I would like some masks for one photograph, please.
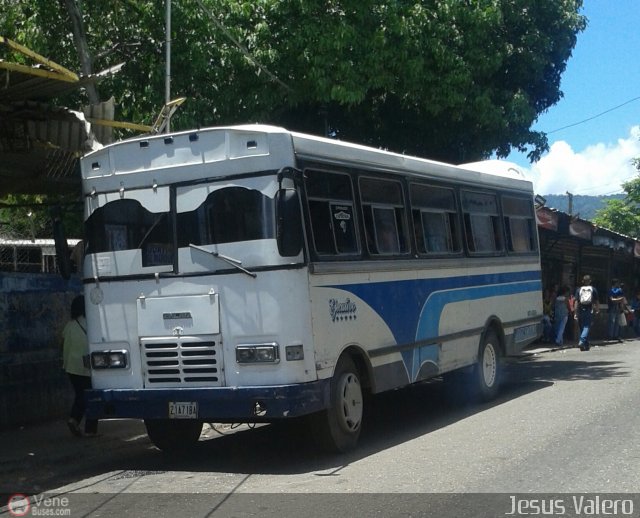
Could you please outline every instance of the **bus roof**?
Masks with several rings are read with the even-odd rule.
[[[298,157],[307,159],[346,165],[365,165],[370,168],[385,170],[402,170],[415,175],[436,179],[449,178],[468,183],[491,184],[531,191],[532,185],[521,172],[516,169],[509,162],[502,163],[496,160],[457,165],[392,152],[352,143],[310,135],[292,132],[295,151]]]
[[[499,186],[532,192],[532,184],[505,162],[503,167],[497,160],[489,167],[485,162],[480,162],[458,166],[333,139],[290,131],[281,127],[259,124],[245,124],[241,125],[214,127],[176,132],[170,134],[146,135],[114,143],[83,157],[82,164],[83,178],[90,179],[152,170],[157,168],[165,170],[175,167],[193,166],[198,169],[205,163],[232,158],[255,158],[272,159],[272,165],[279,163],[287,148],[295,154],[296,158],[329,165],[359,167],[377,171],[401,172],[423,178],[436,179],[448,179],[468,184]],[[243,139],[247,134],[264,136],[250,146]],[[220,146],[220,137],[227,140],[227,146]],[[222,132],[227,136],[213,137]],[[195,169],[191,175],[199,176]],[[167,143],[173,148],[169,153]],[[140,148],[147,150],[141,155]],[[186,147],[185,152],[177,151]]]

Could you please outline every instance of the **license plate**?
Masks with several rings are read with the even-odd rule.
[[[533,324],[527,326],[515,329],[514,334],[514,339],[516,343],[518,343],[528,339],[533,339],[539,335],[539,324]]]
[[[196,419],[198,415],[198,402],[169,402],[169,419]]]

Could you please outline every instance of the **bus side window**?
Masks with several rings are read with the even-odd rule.
[[[373,217],[375,233],[375,241],[378,252],[382,254],[389,253],[399,253],[400,249],[398,231],[396,224],[396,218],[393,209],[381,208],[373,208]]]
[[[535,219],[533,213],[532,203],[529,198],[508,196],[503,196],[502,201],[504,220],[507,239],[507,247],[510,253],[528,253],[536,250],[535,229]]]
[[[356,230],[353,194],[350,177],[344,174],[307,170],[305,174],[305,186],[308,200],[309,218],[311,226],[314,247],[317,254],[322,255],[336,255],[355,254],[359,253],[359,249]]]
[[[417,184],[411,184],[410,188],[413,218],[416,235],[417,250],[421,254],[446,254],[459,253],[461,250],[457,209],[453,189]]]
[[[367,244],[369,251],[372,255],[382,255],[403,254],[408,252],[407,229],[404,203],[401,184],[397,181],[368,178],[360,178],[360,185],[361,197]]]
[[[502,224],[499,216],[496,196],[492,194],[462,191],[462,200],[466,238],[469,251],[473,253],[486,254],[495,254],[504,251]]]

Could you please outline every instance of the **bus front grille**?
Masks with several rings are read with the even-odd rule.
[[[170,339],[166,341],[141,341],[141,349],[144,374],[145,386],[153,387],[189,385],[196,386],[222,386],[222,361],[219,342],[214,340],[208,341],[181,339]]]

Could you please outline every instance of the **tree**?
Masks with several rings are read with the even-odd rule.
[[[9,195],[0,200],[0,237],[10,239],[47,239],[52,237],[50,211],[52,206],[60,204],[62,208],[62,218],[69,237],[78,238],[83,235],[82,204],[78,202],[59,200],[52,200],[45,195]]]
[[[639,174],[636,178],[622,184],[622,187],[625,192],[625,196],[623,200],[608,200],[605,207],[597,212],[593,221],[596,225],[636,238],[640,239],[640,158],[632,160]]]
[[[585,28],[585,18],[579,13],[583,0],[385,0],[173,0],[172,93],[189,97],[172,122],[173,129],[244,122],[266,122],[318,134],[330,131],[341,138],[394,150],[453,162],[470,161],[488,157],[492,152],[505,157],[513,146],[535,159],[548,148],[546,134],[530,130],[538,116],[561,99],[560,79],[580,31]],[[107,0],[83,3],[81,13],[96,71],[123,61],[128,63],[121,73],[101,85],[101,91],[115,94],[121,118],[150,123],[164,102],[164,0]],[[0,12],[5,9],[5,20],[0,20],[0,31],[75,70],[79,65],[66,4],[74,0],[0,0]]]

